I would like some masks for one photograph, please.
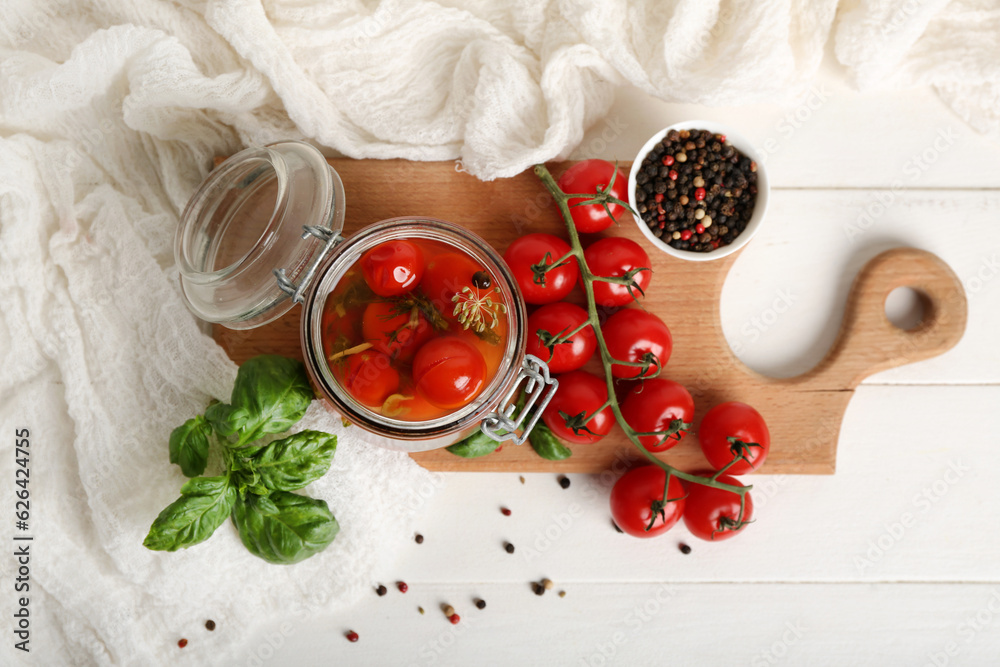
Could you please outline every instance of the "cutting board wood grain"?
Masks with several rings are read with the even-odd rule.
[[[840,333],[827,355],[814,369],[796,378],[774,379],[753,372],[735,357],[724,337],[720,320],[720,297],[723,284],[737,255],[709,262],[688,262],[670,257],[650,246],[629,218],[605,234],[630,238],[641,244],[650,255],[653,278],[643,305],[661,317],[672,331],[674,349],[662,375],[686,386],[696,400],[695,426],[710,407],[724,401],[742,401],[754,405],[765,418],[771,433],[771,451],[762,473],[833,474],[841,420],[857,385],[867,376],[886,369],[939,355],[954,346],[964,333],[967,311],[964,289],[952,270],[932,253],[910,248],[896,248],[878,255],[860,270],[848,295]],[[485,183],[456,170],[455,163],[330,159],[345,184],[347,207],[344,235],[350,235],[368,224],[398,216],[428,216],[449,220],[472,229],[502,252],[512,240],[529,233],[542,232],[565,236],[564,226],[550,197],[533,172]],[[428,469],[447,471],[600,472],[609,469],[621,470],[642,457],[618,428],[595,445],[572,445],[573,457],[556,463],[539,458],[529,446],[506,445],[494,454],[476,459],[461,459],[442,449],[411,455]],[[301,358],[298,307],[276,322],[250,331],[233,331],[217,326],[213,335],[234,361],[240,363],[257,354],[274,353]],[[912,330],[901,330],[887,320],[884,307],[887,295],[900,285],[914,289],[923,300],[923,321]],[[695,470],[706,466],[695,433],[689,433],[681,444],[658,456],[681,469]],[[557,177],[568,165],[556,163],[548,166]],[[570,299],[583,300],[577,288]],[[596,361],[587,368],[600,373]]]

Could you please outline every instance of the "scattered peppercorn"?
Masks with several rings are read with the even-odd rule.
[[[566,489],[570,487],[571,483],[569,478],[563,475],[559,477],[558,481],[561,488]]]
[[[566,591],[564,590],[560,590],[558,594],[560,598],[564,598],[566,595]]]
[[[505,507],[501,507],[500,512],[505,516],[511,516],[512,513],[510,509]]]
[[[486,604],[485,600],[480,599],[476,599],[475,604],[476,607],[481,610],[486,608]]]
[[[214,631],[216,627],[216,624],[214,620],[210,619],[206,621],[205,626],[208,631]]]
[[[423,535],[419,533],[415,535],[415,540],[417,544],[421,544],[425,541]]]
[[[449,621],[454,625],[459,623],[460,621],[460,616],[456,613],[449,616]]]
[[[358,641],[359,637],[358,633],[352,630],[346,633],[345,636],[347,640],[353,643]]]
[[[504,542],[504,547],[505,551],[509,554],[513,554],[515,552],[515,548],[514,545],[508,542]]]
[[[519,478],[520,482],[522,485],[525,484],[525,479],[523,475],[520,475]]]
[[[397,586],[398,590],[402,593],[406,593],[408,590],[408,586],[405,582],[401,581],[397,582]]]
[[[445,616],[449,617],[455,614],[455,610],[452,605],[446,604],[442,604],[442,610]]]
[[[545,589],[546,590],[550,590],[554,587],[554,583],[549,579],[547,578],[543,578],[540,582]]]
[[[419,606],[418,607],[418,611],[421,615],[425,614],[425,611],[423,607]]]
[[[731,243],[745,228],[753,214],[757,190],[757,164],[727,143],[725,135],[715,135],[705,130],[688,130],[681,132],[670,131],[644,158],[637,172],[635,194],[637,211],[653,233],[674,248],[699,252],[708,252]]]
[[[679,549],[682,553],[686,555],[691,553],[692,549],[690,546],[684,543],[680,543],[679,545]]]
[[[387,591],[387,588],[383,585],[380,584],[376,589],[376,592],[378,596],[382,596],[386,595]]]
[[[183,648],[187,646],[188,642],[189,641],[185,638],[181,638],[177,643],[177,644],[179,648]]]
[[[546,589],[541,583],[537,582],[532,582],[532,589],[535,594],[539,596],[543,595]]]

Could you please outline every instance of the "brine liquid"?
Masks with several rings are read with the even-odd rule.
[[[324,303],[322,326],[322,346],[331,371],[346,392],[373,411],[387,417],[407,421],[425,421],[448,415],[475,399],[488,386],[504,362],[508,334],[508,320],[504,303],[510,296],[500,292],[498,277],[464,251],[442,242],[424,239],[407,239],[403,242],[417,246],[423,259],[423,276],[414,288],[403,294],[387,297],[374,294],[361,267],[367,253],[346,272]],[[454,400],[443,400],[454,392],[449,383],[460,385],[468,379],[470,364],[476,377],[484,371],[475,354],[468,351],[468,345],[480,355],[485,369],[479,389],[470,396],[461,395]],[[461,359],[437,366],[436,351],[456,348],[472,361],[463,364]],[[443,339],[423,350],[436,339]]]

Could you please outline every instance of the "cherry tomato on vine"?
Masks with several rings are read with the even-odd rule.
[[[672,528],[681,518],[685,507],[685,490],[678,478],[672,476],[667,491],[667,502],[664,502],[664,491],[666,483],[666,471],[655,465],[648,465],[628,471],[616,482],[610,494],[610,506],[614,521],[623,532],[636,537],[645,538],[657,536]]]
[[[585,444],[596,442],[609,433],[615,422],[615,418],[612,409],[608,406],[595,413],[608,399],[606,380],[584,371],[574,371],[559,376],[559,388],[541,416],[545,423],[557,437],[572,443]],[[574,433],[572,426],[567,426],[564,415],[581,420],[586,417],[591,417],[585,422],[578,425],[578,433]]]
[[[592,357],[596,347],[596,337],[590,324],[575,334],[565,342],[554,345],[552,355],[540,338],[539,332],[543,331],[552,336],[570,332],[588,320],[588,314],[583,308],[569,303],[561,302],[542,306],[528,318],[528,338],[525,351],[548,363],[549,370],[554,373],[562,373],[579,369]]]
[[[350,355],[347,359],[343,371],[342,385],[359,402],[370,407],[380,407],[386,398],[398,389],[400,381],[399,373],[392,365],[388,355],[374,350],[366,350]]]
[[[537,282],[532,267],[538,265],[554,265],[572,249],[565,241],[554,235],[535,233],[521,237],[512,242],[504,254],[503,258],[510,268],[522,292],[525,301],[530,304],[545,304],[560,301],[571,291],[579,275],[577,259],[573,256],[563,264],[544,273],[544,285]]]
[[[430,340],[417,351],[413,364],[413,380],[419,394],[432,404],[441,408],[451,409],[465,406],[478,395],[485,383],[487,367],[482,355],[476,348],[466,341],[454,336],[445,336]]]
[[[423,255],[416,245],[404,240],[385,241],[364,253],[360,261],[361,266],[366,282],[375,294],[385,297],[402,295],[414,288],[421,280],[425,268]]]
[[[454,313],[455,295],[466,290],[472,291],[476,298],[484,295],[488,290],[477,287],[477,282],[481,285],[489,283],[488,288],[492,289],[492,276],[480,265],[466,254],[454,252],[446,252],[436,256],[428,261],[419,289],[425,295],[444,317],[452,321],[457,321]]]
[[[665,451],[677,445],[690,428],[694,418],[694,402],[689,392],[679,383],[663,378],[653,378],[636,385],[628,394],[621,407],[622,415],[631,428],[640,433],[647,433],[674,430],[674,434],[638,436],[640,442],[649,452],[660,452]]]
[[[716,542],[730,538],[741,532],[753,517],[753,503],[749,491],[745,495],[745,506],[742,519],[740,521],[740,494],[699,484],[689,482],[684,485],[688,493],[683,515],[685,525],[692,534],[702,539]],[[739,487],[745,486],[731,476],[721,474],[716,481]]]
[[[610,162],[598,159],[589,159],[574,164],[561,175],[557,182],[560,189],[567,194],[597,194],[598,189],[604,191],[611,184],[610,195],[622,201],[628,201],[628,179]],[[573,222],[577,230],[582,233],[598,232],[607,228],[616,221],[621,222],[628,211],[618,203],[609,203],[608,208],[615,219],[608,215],[608,211],[601,204],[573,205],[588,200],[581,198],[568,199],[568,203]]]
[[[362,334],[365,341],[372,343],[375,349],[403,362],[411,361],[418,348],[435,334],[433,329],[423,314],[418,310],[414,312],[399,312],[398,304],[386,302],[373,302],[366,307],[362,319]]]
[[[624,277],[628,272],[644,267],[648,269],[650,265],[649,257],[642,247],[630,239],[618,237],[601,238],[584,250],[584,257],[588,267],[594,275],[604,277]],[[643,293],[649,286],[653,274],[649,269],[635,272],[631,279],[639,287],[623,285],[599,281],[593,283],[594,297],[597,304],[608,307],[624,306],[643,297]]]
[[[628,308],[620,311],[608,318],[602,329],[609,352],[614,359],[631,362],[643,362],[646,356],[651,362],[644,375],[641,367],[612,364],[612,374],[619,378],[637,378],[641,373],[645,377],[655,374],[660,366],[665,365],[671,356],[672,348],[672,338],[669,330],[659,317],[639,308]]]
[[[710,464],[715,470],[719,470],[729,463],[738,455],[745,457],[727,469],[727,473],[734,475],[748,474],[761,466],[769,453],[770,439],[769,431],[763,418],[757,410],[747,404],[738,402],[726,402],[713,407],[703,418],[698,431],[698,437],[703,451]]]

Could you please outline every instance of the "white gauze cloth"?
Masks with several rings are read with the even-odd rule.
[[[998,9],[988,0],[850,0],[753,0],[429,1],[287,0],[6,0],[0,25],[0,475],[6,506],[13,507],[15,429],[30,428],[32,655],[12,649],[15,619],[3,614],[0,663],[154,665],[182,659],[193,664],[228,664],[238,657],[254,620],[349,605],[369,584],[380,557],[390,559],[409,534],[411,498],[438,483],[404,456],[371,447],[315,405],[304,424],[342,436],[332,471],[305,491],[329,502],[343,531],[329,550],[294,567],[271,566],[246,553],[228,522],[208,542],[175,554],[149,553],[140,544],[155,514],[176,497],[183,478],[167,461],[168,432],[215,398],[227,398],[236,369],[187,312],[180,298],[171,244],[180,210],[217,155],[278,139],[307,138],[354,158],[462,159],[466,170],[484,179],[514,175],[534,163],[567,155],[611,105],[616,85],[631,83],[662,99],[713,104],[790,100],[807,89],[833,32],[837,54],[863,89],[932,84],[957,111],[983,132],[998,133]],[[207,617],[218,621],[218,635],[178,652],[175,639],[195,632]],[[0,578],[9,584],[18,573],[13,558],[0,558]],[[0,535],[7,543],[15,529],[10,514]]]

